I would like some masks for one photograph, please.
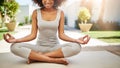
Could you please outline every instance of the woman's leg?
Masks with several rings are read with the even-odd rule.
[[[66,43],[68,44],[63,44],[62,47],[54,51],[47,53],[43,54],[50,57],[56,57],[58,58],[63,57],[61,58],[65,57],[69,57],[73,56],[77,54],[81,51],[81,45],[76,43]]]
[[[23,58],[28,59],[29,55],[31,51],[31,49],[34,50],[36,50],[34,45],[29,44],[25,43],[14,43],[10,46],[12,47],[10,48],[12,53],[18,56]]]
[[[69,63],[63,58],[52,58],[45,55],[44,54],[33,51],[32,50],[29,56],[29,59],[39,61],[47,62],[52,63],[56,63],[63,64],[67,65]]]
[[[62,48],[60,48],[56,50],[51,52],[45,53],[44,55],[55,58],[64,58],[64,55],[62,51]]]
[[[14,43],[13,45],[12,43],[11,49],[11,53],[12,51],[15,55],[28,59],[29,60],[28,63],[30,63],[30,60],[41,61],[50,62],[55,63],[66,64],[64,65],[68,64],[66,60],[62,58],[57,59],[59,58],[51,58],[42,54],[41,52],[37,52],[36,48],[37,49],[38,48],[33,45],[28,44],[24,43]],[[32,50],[31,51],[31,49],[32,49]]]

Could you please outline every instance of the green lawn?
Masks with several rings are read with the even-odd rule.
[[[13,34],[15,32],[9,32],[6,27],[2,27],[4,28],[0,28],[0,40],[4,39],[3,38],[3,34],[6,33],[12,33]]]
[[[93,38],[95,38],[109,43],[120,43],[120,31],[91,31],[87,32],[83,32],[84,34],[88,34],[89,35]]]

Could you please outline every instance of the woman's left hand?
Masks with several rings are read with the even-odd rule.
[[[84,35],[86,36],[80,38],[76,40],[77,43],[82,44],[87,44],[89,42],[90,38],[88,35]]]

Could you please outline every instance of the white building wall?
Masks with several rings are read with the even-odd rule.
[[[30,12],[29,14],[29,5],[21,5],[18,12],[16,16],[16,18],[18,22],[24,22],[24,18],[25,16],[29,16]]]
[[[30,5],[20,5],[19,11],[18,12],[16,16],[17,21],[22,23],[26,21],[25,20],[24,17],[27,16],[29,17],[29,20],[33,12],[37,7],[38,9],[38,7]]]
[[[64,12],[67,18],[67,25],[71,27],[75,27],[75,21],[77,20],[78,16],[78,12],[80,8],[80,1],[77,0],[73,2],[69,4],[69,2],[65,4],[67,5],[61,6],[64,7]]]

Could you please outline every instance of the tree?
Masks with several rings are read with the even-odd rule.
[[[5,0],[0,0],[0,11],[2,15],[3,18],[5,15],[5,14],[9,16],[10,18],[14,17],[16,13],[19,8],[19,4],[14,0],[8,0],[8,2]]]
[[[4,5],[3,7],[4,3],[4,0],[0,0],[0,27],[3,27],[3,19],[2,19],[4,16]]]
[[[81,0],[81,5],[80,6],[86,7],[89,11],[92,16],[92,14],[93,2],[95,0]]]
[[[83,25],[83,23],[86,24],[88,20],[89,20],[91,16],[89,10],[87,8],[83,7],[84,8],[80,8],[82,9],[80,10],[78,18],[81,22]]]
[[[19,4],[14,0],[0,0],[0,10],[2,18],[2,26],[6,19],[6,16],[10,17],[11,22],[12,21],[15,19],[15,15],[17,11],[19,8]]]
[[[3,5],[4,1],[5,0],[0,0],[0,6]]]
[[[4,3],[4,6],[6,11],[6,15],[8,15],[12,20],[14,18],[17,11],[19,7],[19,4],[14,0],[9,0],[9,1]]]

